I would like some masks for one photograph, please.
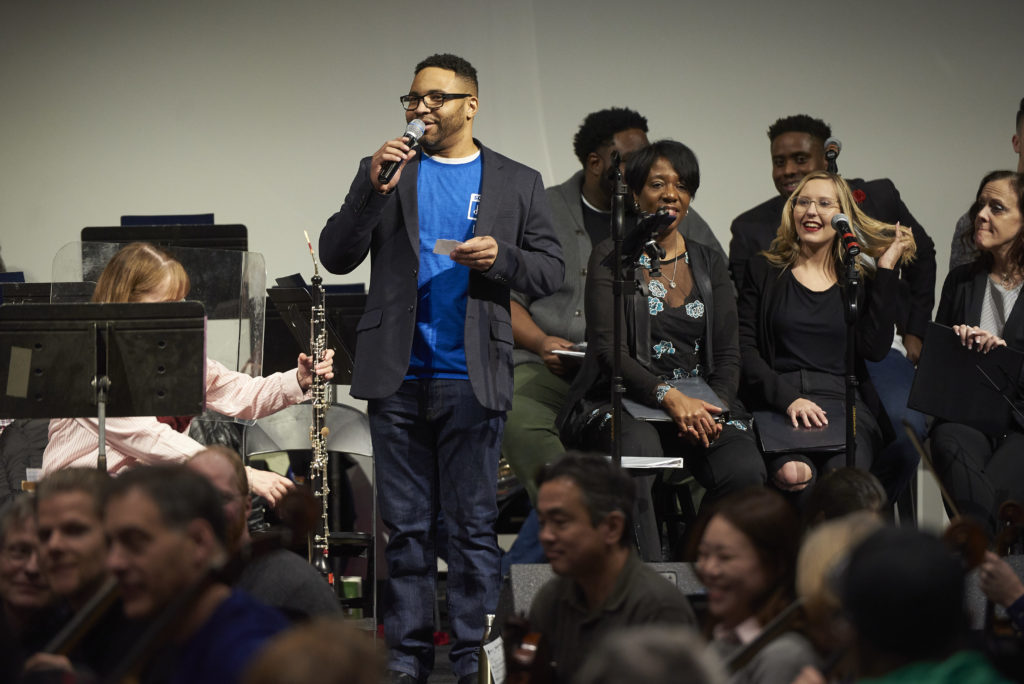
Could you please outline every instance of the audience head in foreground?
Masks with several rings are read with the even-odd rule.
[[[721,661],[695,629],[689,627],[666,625],[644,625],[620,629],[608,634],[588,656],[573,684],[623,684],[627,682],[642,682],[646,684],[726,684],[729,680]]]
[[[75,467],[52,472],[39,481],[36,488],[35,504],[43,568],[56,595],[67,601],[75,611],[82,607],[100,588],[109,576],[106,565],[107,545],[103,524],[103,508],[111,479],[106,473],[93,468]]]

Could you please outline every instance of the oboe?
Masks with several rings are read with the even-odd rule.
[[[330,492],[328,477],[328,460],[327,437],[330,431],[326,424],[326,414],[329,402],[326,381],[315,372],[315,366],[323,357],[326,347],[327,337],[325,311],[325,294],[309,235],[305,233],[307,242],[314,265],[314,274],[311,279],[312,284],[311,337],[310,348],[314,366],[311,389],[312,403],[312,422],[310,428],[312,455],[309,471],[309,478],[314,495],[321,502],[321,520],[308,537],[309,562],[333,585],[333,577],[328,563],[329,545],[328,499]]]

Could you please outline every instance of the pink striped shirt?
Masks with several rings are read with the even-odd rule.
[[[225,415],[246,419],[259,418],[301,401],[305,397],[294,371],[274,374],[266,377],[253,377],[230,370],[218,362],[208,359],[206,370],[206,406]],[[105,422],[108,471],[114,474],[137,463],[183,462],[206,447],[153,417],[130,417],[126,418],[108,418]],[[96,467],[98,452],[98,420],[84,418],[51,419],[49,427],[49,441],[43,456],[43,473],[74,466]]]

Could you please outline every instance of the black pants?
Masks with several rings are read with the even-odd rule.
[[[877,420],[858,392],[856,404],[856,436],[855,467],[864,470],[870,470],[883,444],[882,432]],[[798,390],[802,396],[814,401],[824,399],[845,401],[846,393],[844,377],[820,372],[802,370],[784,373],[780,376]],[[799,461],[806,463],[811,469],[813,478],[846,465],[846,451],[832,452],[789,452],[767,456],[769,477],[788,461]],[[804,492],[810,492],[808,487]]]
[[[977,518],[994,534],[997,528],[997,511],[1002,502],[1012,499],[1024,503],[1024,434],[1016,431],[993,439],[973,427],[958,423],[939,422],[933,429],[931,435],[931,456],[939,478],[961,513]]]

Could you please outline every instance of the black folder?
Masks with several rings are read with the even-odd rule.
[[[846,450],[845,404],[841,399],[813,400],[824,410],[828,419],[828,425],[821,427],[793,427],[790,417],[784,413],[771,410],[758,410],[753,412],[755,428],[760,442],[762,453],[769,454],[792,452],[815,452],[836,453]]]
[[[964,347],[952,328],[932,322],[928,325],[908,404],[910,408],[945,420],[969,425],[989,435],[1004,435],[1014,424],[1015,409],[1013,403],[1021,400],[1020,381],[1024,354],[1006,347],[997,347],[986,354]]]

